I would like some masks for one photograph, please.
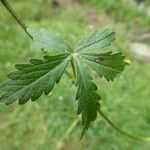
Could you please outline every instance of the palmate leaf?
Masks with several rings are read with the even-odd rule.
[[[55,84],[56,83],[58,83],[60,79],[68,64],[69,60],[68,54],[59,54],[61,55],[51,56],[44,56],[44,60],[36,59],[32,59],[30,60],[30,64],[19,64],[15,66],[18,70],[8,74],[8,78],[12,79],[11,80],[5,83],[0,86],[0,90],[5,91],[5,93],[0,97],[0,101],[6,103],[6,104],[10,104],[18,99],[19,100],[19,104],[22,104],[26,102],[30,99],[34,101],[40,97],[43,92],[47,95],[51,91]]]
[[[96,120],[97,113],[100,109],[100,102],[99,104],[100,96],[96,92],[97,88],[96,84],[92,81],[92,77],[88,73],[83,65],[83,63],[90,66],[101,77],[105,77],[109,81],[114,79],[118,73],[120,73],[124,68],[126,64],[124,61],[125,57],[121,55],[121,53],[112,54],[112,52],[108,52],[104,53],[102,49],[110,45],[115,38],[115,34],[109,29],[97,29],[91,33],[88,37],[83,38],[75,47],[73,52],[70,47],[64,40],[62,37],[53,34],[44,29],[38,31],[29,28],[27,31],[33,38],[34,42],[32,46],[39,49],[43,49],[46,51],[48,51],[50,56],[44,56],[44,60],[36,59],[31,59],[29,64],[22,64],[16,65],[17,70],[7,75],[10,80],[0,86],[0,91],[3,91],[4,93],[0,98],[0,102],[3,102],[7,104],[10,104],[19,99],[19,104],[22,104],[26,102],[30,99],[34,101],[40,97],[44,91],[47,96],[52,89],[56,83],[58,83],[68,64],[70,61],[76,75],[75,75],[77,83],[76,82],[77,88],[76,100],[78,100],[78,114],[81,114],[82,118],[82,122],[83,128],[82,136],[89,127],[92,121]]]
[[[91,122],[95,120],[97,115],[97,111],[100,109],[100,105],[99,103],[100,97],[95,91],[97,90],[97,86],[95,84],[92,80],[92,78],[86,71],[79,59],[76,59],[75,62],[76,69],[77,83],[77,87],[78,87],[77,91],[76,100],[78,100],[78,114],[80,114],[82,115],[82,119],[83,131],[81,137],[82,137],[86,129],[87,130],[89,127]]]
[[[64,38],[58,35],[54,35],[54,34],[49,32],[45,29],[41,28],[40,31],[37,31],[31,28],[27,28],[27,32],[33,37],[34,42],[31,46],[31,48],[39,49],[43,49],[44,51],[52,53],[52,52],[57,53],[64,53],[71,50],[70,46],[65,42]]]

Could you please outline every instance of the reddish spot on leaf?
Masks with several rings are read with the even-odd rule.
[[[101,57],[95,59],[96,64],[97,63],[104,61],[104,58],[99,58]]]

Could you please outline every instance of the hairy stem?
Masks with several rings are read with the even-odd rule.
[[[109,118],[100,110],[99,109],[99,113],[107,122],[108,123],[112,126],[111,127],[117,131],[121,134],[130,138],[135,139],[133,140],[146,141],[150,141],[150,138],[148,137],[144,137],[132,135],[124,131],[119,128],[114,124],[113,124],[111,120],[109,120]]]
[[[20,19],[16,13],[9,4],[6,0],[0,0],[4,6],[12,16],[16,21],[22,28],[32,40],[33,40],[32,36],[26,31],[27,27],[24,22]]]

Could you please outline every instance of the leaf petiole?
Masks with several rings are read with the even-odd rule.
[[[107,124],[108,122],[110,126],[122,135],[135,140],[141,141],[145,141],[150,142],[150,137],[146,137],[138,136],[133,135],[126,132],[117,127],[101,110],[97,111],[99,112],[100,116],[104,117],[102,118],[106,120],[104,121],[107,121]]]
[[[6,0],[0,0],[4,6],[16,21],[22,28],[31,39],[33,40],[33,37],[26,31],[27,27],[23,21],[21,20],[17,14],[9,4]]]

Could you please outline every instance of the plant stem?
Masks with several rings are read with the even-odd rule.
[[[8,11],[13,17],[16,21],[22,28],[33,41],[33,37],[26,31],[27,27],[24,22],[20,19],[16,13],[9,4],[6,0],[0,0],[5,7]]]
[[[76,126],[80,120],[80,118],[78,116],[72,123],[64,134],[63,138],[62,136],[62,141],[68,138],[71,133]]]
[[[109,120],[109,118],[100,110],[99,109],[99,113],[107,122],[108,123],[110,124],[112,128],[119,132],[121,134],[130,138],[135,139],[133,140],[146,141],[150,141],[150,138],[148,137],[135,136],[128,133],[124,131],[119,128],[114,124],[113,124],[111,120]]]
[[[26,31],[27,27],[25,23],[23,22],[21,18],[20,19],[14,10],[6,0],[0,0],[4,6],[16,21],[21,27],[29,37],[33,40],[33,37]],[[72,78],[73,78],[71,74],[67,71],[65,71],[65,73],[70,79],[71,77],[72,83],[75,84],[75,82]],[[44,52],[42,48],[41,50]]]
[[[76,74],[75,70],[74,59],[72,57],[71,62],[71,64],[74,76],[76,79]]]
[[[69,77],[73,85],[74,83],[75,85],[75,80],[74,82],[73,77],[71,73],[66,70],[65,69],[65,74]]]

